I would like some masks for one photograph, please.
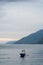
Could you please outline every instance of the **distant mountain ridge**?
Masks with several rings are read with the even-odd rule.
[[[27,36],[17,41],[10,41],[6,43],[8,44],[43,44],[43,29],[41,30],[40,30]]]
[[[8,44],[13,44],[17,41],[10,41],[8,42],[6,43]]]
[[[17,42],[13,44],[43,44],[43,29],[38,31],[34,33],[33,33],[28,36],[21,39],[17,41],[15,41]]]

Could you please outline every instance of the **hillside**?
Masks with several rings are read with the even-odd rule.
[[[17,42],[13,44],[43,44],[43,30],[40,30],[36,32],[31,34],[26,37],[23,38],[17,41],[15,41]]]
[[[10,41],[5,44],[13,44],[17,41]]]

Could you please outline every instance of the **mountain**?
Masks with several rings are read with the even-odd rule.
[[[28,37],[25,37],[17,41],[15,41],[17,42],[13,44],[43,44],[43,29],[41,30],[40,30],[27,36]]]
[[[43,38],[41,38],[38,42],[38,44],[43,44]]]
[[[5,44],[13,44],[17,41],[10,41]]]

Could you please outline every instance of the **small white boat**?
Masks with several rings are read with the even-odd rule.
[[[25,51],[26,50],[22,50],[21,54],[20,52],[20,57],[23,58],[24,58],[26,54]]]

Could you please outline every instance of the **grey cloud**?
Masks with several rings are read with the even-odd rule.
[[[0,2],[6,3],[11,2],[36,2],[43,3],[43,0],[0,0]],[[3,4],[2,3],[2,5],[3,5]]]
[[[6,2],[4,3],[9,2],[24,2],[22,1],[26,2],[28,1],[29,2],[43,2],[43,0],[0,0],[0,2]]]
[[[0,2],[0,18],[4,16],[5,16],[5,12],[3,7],[5,4]]]
[[[39,1],[37,0],[0,0],[2,2],[12,2],[23,1]]]
[[[5,2],[11,2],[22,1],[33,1],[31,0],[0,0],[2,3],[2,1]]]
[[[0,12],[0,18],[4,17],[5,15],[5,11],[4,13],[1,9]]]
[[[42,24],[43,23],[43,13],[40,13],[43,12],[42,9],[43,6],[39,4],[38,6],[37,3],[35,4],[34,3],[30,3],[30,6],[29,3],[25,4],[25,6],[23,4],[20,4],[20,3],[17,4],[16,2],[16,5],[14,5],[14,3],[13,4],[11,4],[10,3],[9,4],[8,3],[3,6],[2,5],[0,5],[0,32],[5,32],[5,33],[0,34],[0,37],[12,37],[13,39],[14,35],[15,35],[15,37],[18,37],[18,38],[24,36],[23,33],[20,33],[18,34],[18,30],[20,32],[22,31],[23,32],[24,30],[25,34],[27,34],[27,32],[29,33],[30,32],[32,31],[33,32],[34,30],[36,30],[40,28],[40,24]],[[17,1],[17,0],[0,0],[0,1]],[[3,14],[5,15],[6,14],[6,16],[5,17],[1,18],[3,16]],[[29,0],[29,1],[33,1],[33,0]],[[15,34],[13,34],[12,32],[14,32]],[[42,29],[43,27],[42,27],[43,25],[41,26]],[[18,0],[18,1],[21,1],[21,0]],[[19,34],[21,35],[21,36],[19,36]],[[11,35],[9,34],[12,33]],[[41,2],[42,0],[40,0]],[[39,7],[39,5],[41,6]],[[6,32],[8,32],[8,34]],[[25,6],[27,6],[25,7]],[[37,6],[35,7],[35,6]],[[37,13],[35,14],[35,13]],[[9,32],[11,32],[9,33]],[[23,1],[23,0],[22,0]],[[27,1],[27,0],[26,1]],[[18,4],[19,4],[19,5]],[[14,6],[14,7],[13,7]],[[5,11],[4,11],[5,10]],[[29,13],[30,13],[30,14]],[[41,16],[42,16],[42,17]],[[12,21],[13,20],[13,21]],[[41,21],[42,21],[42,22]],[[38,24],[39,24],[39,25]],[[16,35],[17,34],[17,35]]]

